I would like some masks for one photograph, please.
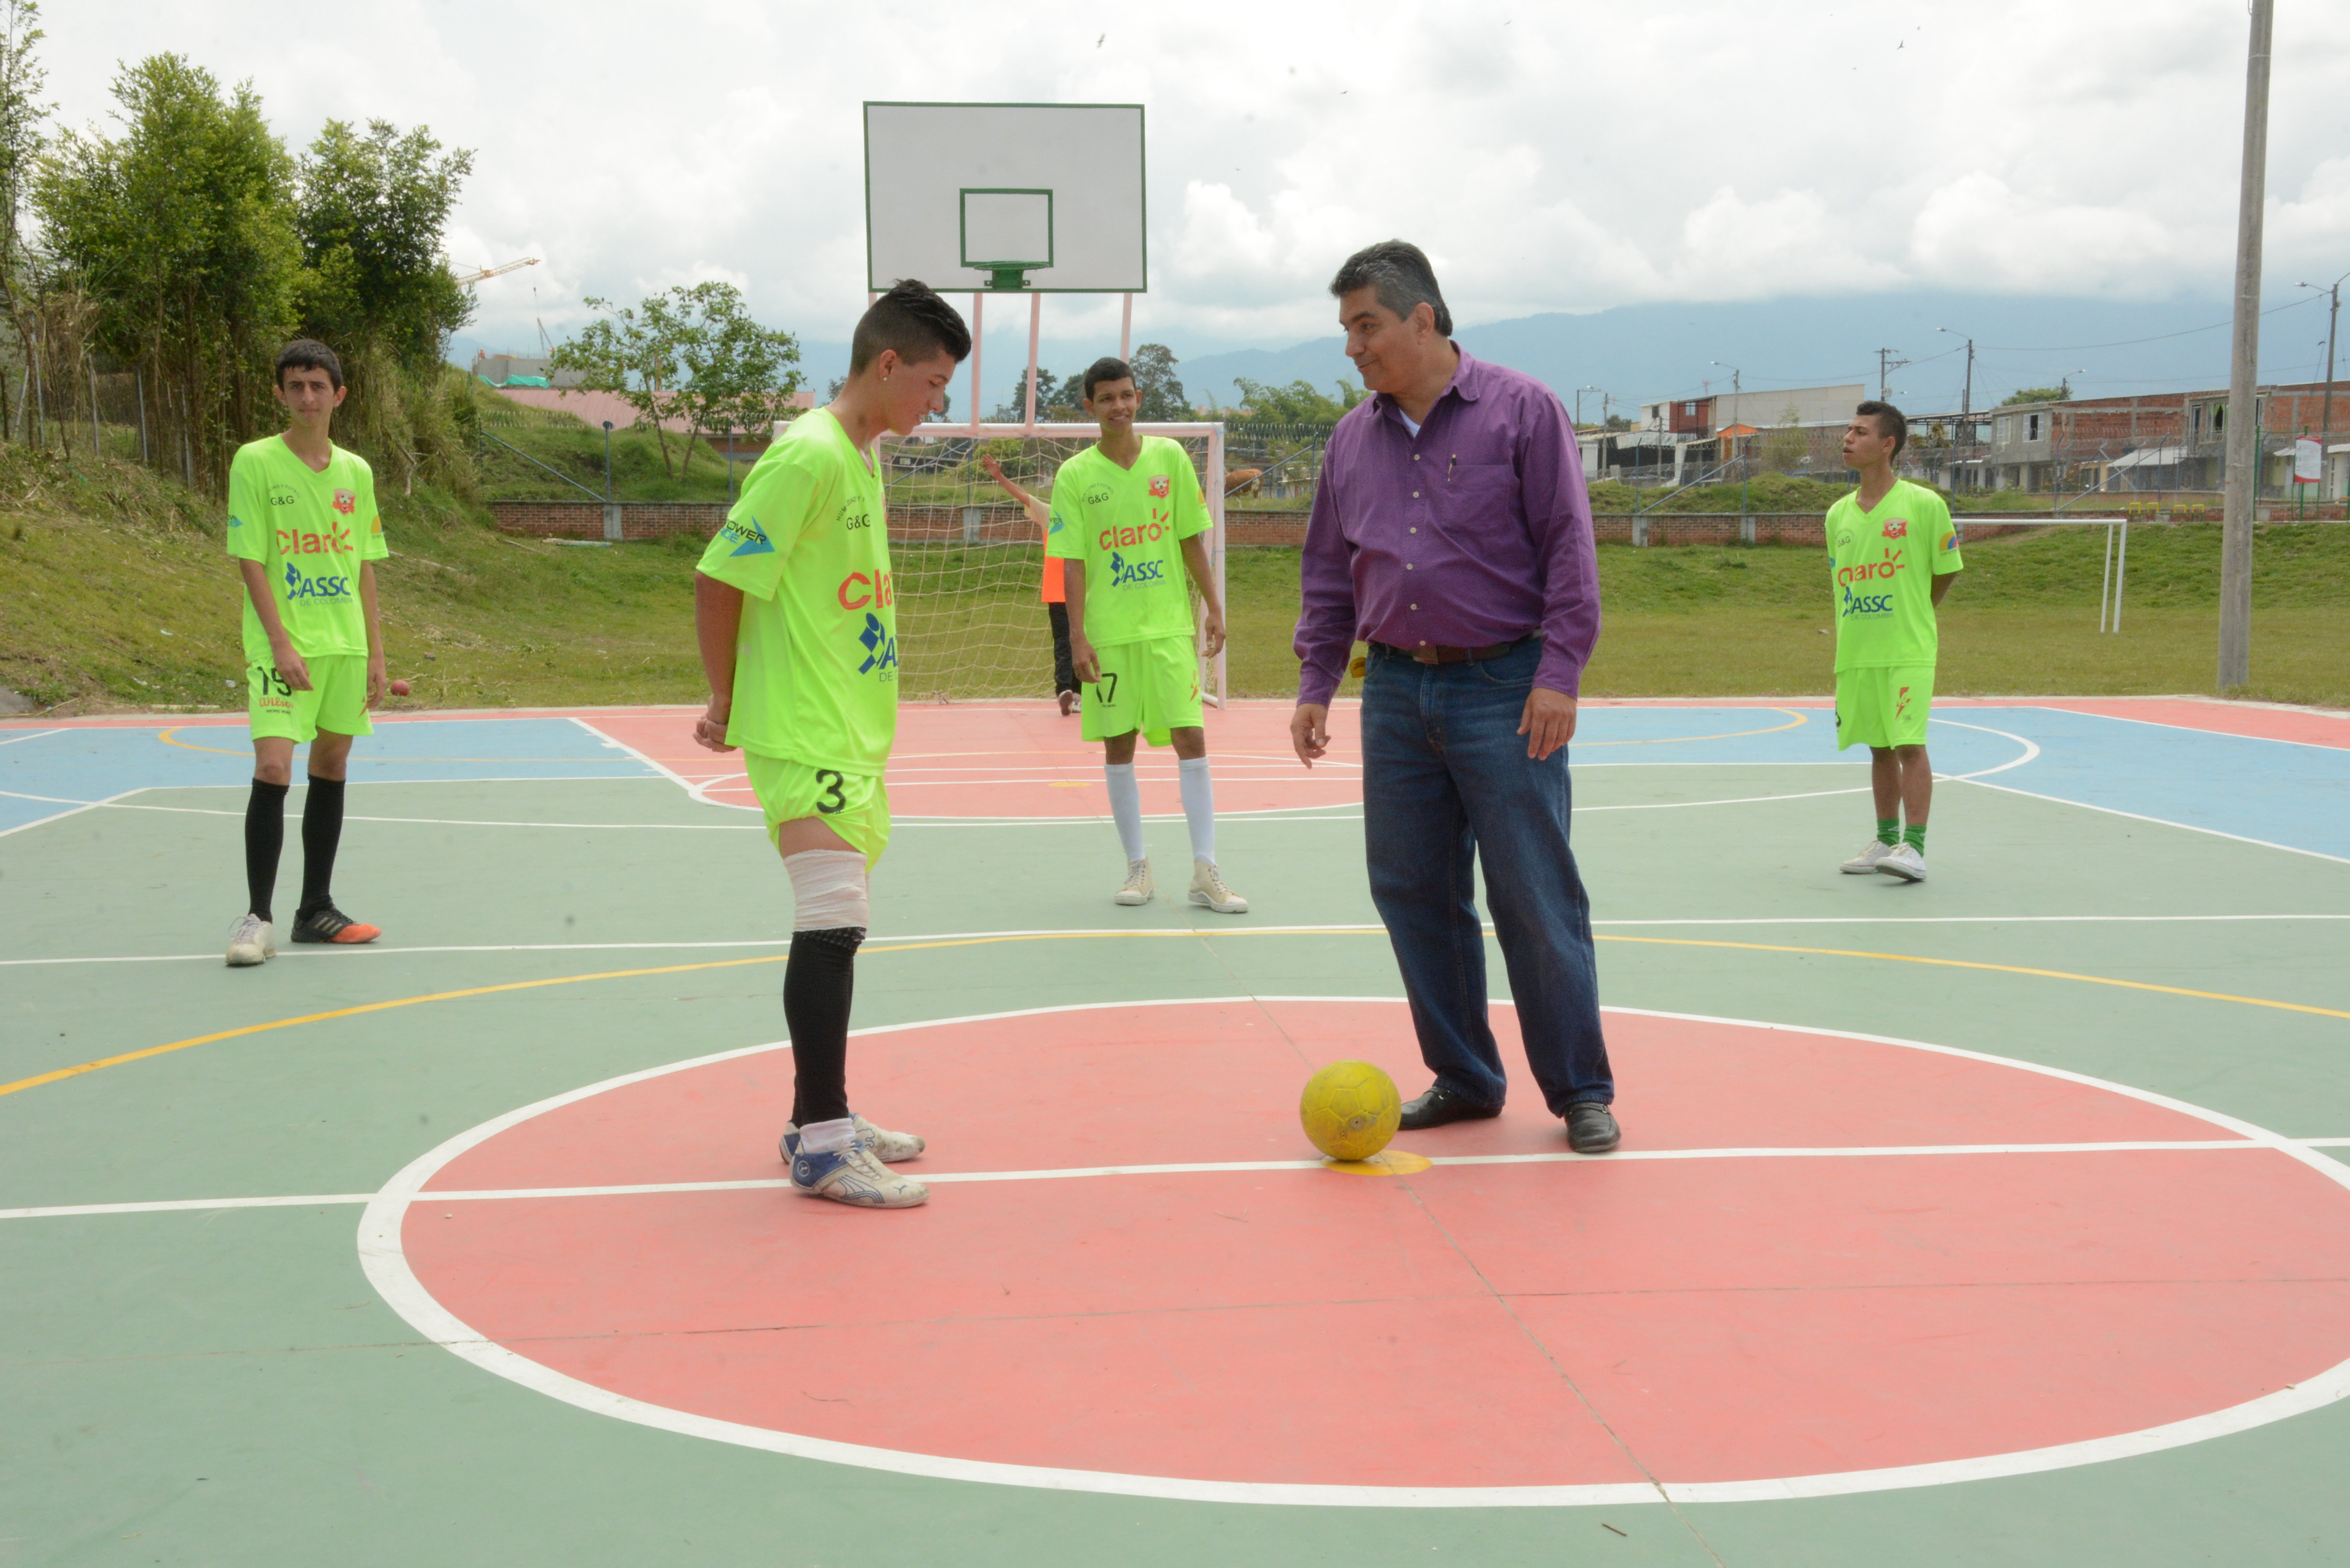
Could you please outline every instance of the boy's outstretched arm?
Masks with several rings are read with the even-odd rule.
[[[1040,529],[1050,533],[1050,509],[1035,495],[1004,474],[997,460],[991,456],[982,458],[982,465],[994,481],[1018,502],[1026,514]]]
[[[711,695],[705,713],[695,722],[694,738],[698,743],[716,753],[733,750],[725,741],[734,687],[735,665],[744,599],[743,591],[697,572],[695,576],[695,618],[699,647]]]

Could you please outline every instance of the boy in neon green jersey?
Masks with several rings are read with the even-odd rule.
[[[884,431],[908,432],[944,405],[944,389],[972,341],[961,317],[925,285],[906,279],[880,296],[856,327],[848,380],[829,406],[800,415],[758,460],[695,574],[697,634],[712,695],[694,738],[710,751],[743,750],[749,776],[795,893],[795,925],[782,998],[795,1067],[795,1105],[780,1142],[795,1189],[862,1208],[906,1208],[926,1201],[927,1187],[887,1168],[922,1152],[922,1138],[882,1130],[849,1110],[844,1076],[856,952],[869,926],[868,875],[890,835],[883,773],[894,737],[899,680],[894,602],[882,487],[872,449]]]
[[[1895,478],[1892,465],[1907,437],[1907,418],[1889,403],[1861,402],[1843,439],[1844,460],[1861,473],[1858,490],[1832,505],[1825,522],[1836,597],[1836,720],[1839,750],[1859,743],[1870,746],[1877,835],[1841,867],[1847,874],[1882,873],[1911,883],[1927,877],[1923,849],[1933,784],[1926,742],[1938,648],[1936,609],[1962,566],[1957,532],[1943,499],[1926,487]]]
[[[304,882],[291,939],[297,942],[366,943],[380,936],[379,928],[352,920],[335,907],[329,888],[342,822],[348,759],[354,737],[372,733],[368,710],[384,692],[386,680],[372,563],[389,554],[367,462],[330,440],[331,418],[347,394],[338,358],[322,343],[306,339],[289,343],[277,358],[276,395],[291,415],[287,431],[242,446],[232,461],[226,550],[237,561],[245,588],[243,631],[255,768],[244,826],[249,907],[233,932],[226,962],[237,968],[261,964],[275,954],[273,903],[295,744],[311,744],[303,822]]]
[[[1063,465],[1055,478],[1047,554],[1064,560],[1075,670],[1083,686],[1083,738],[1105,742],[1107,790],[1128,869],[1117,903],[1144,905],[1153,894],[1133,761],[1137,734],[1174,748],[1194,864],[1188,899],[1219,912],[1245,913],[1248,902],[1225,886],[1215,861],[1212,788],[1206,749],[1191,607],[1183,581],[1186,571],[1203,599],[1208,657],[1224,644],[1223,612],[1202,539],[1210,523],[1199,480],[1180,445],[1163,438],[1140,438],[1132,428],[1141,402],[1130,367],[1105,357],[1087,369],[1083,381],[1086,408],[1099,422],[1099,440]]]

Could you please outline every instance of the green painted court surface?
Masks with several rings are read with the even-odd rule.
[[[774,1189],[782,1100],[668,1073],[515,1124],[466,1158],[547,1171],[532,1196],[418,1202],[392,1220],[416,1276],[448,1306],[545,1324],[458,1345],[361,1251],[389,1186],[483,1124],[614,1079],[778,1042],[788,888],[722,762],[694,756],[679,710],[385,722],[355,760],[338,893],[388,934],[371,951],[291,950],[256,972],[218,961],[240,888],[244,732],[130,719],[0,732],[0,1563],[935,1564],[2339,1563],[2350,1554],[2350,720],[2286,709],[2070,700],[1939,707],[1929,883],[1837,875],[1868,826],[1865,781],[1815,703],[1588,706],[1576,743],[1576,828],[1616,1053],[1627,1161],[1569,1160],[1515,1062],[1505,1166],[1458,1127],[1399,1137],[1432,1171],[1377,1179],[1312,1170],[1291,1114],[1317,1050],[1410,1054],[1395,967],[1366,892],[1350,710],[1333,767],[1301,780],[1270,703],[1212,715],[1224,869],[1254,909],[1226,919],[1170,898],[1181,820],[1153,815],[1161,900],[1128,911],[1096,761],[1041,704],[908,709],[891,793],[899,815],[858,978],[851,1095],[878,1121],[920,1106],[934,1198],[913,1215],[847,1213]],[[1550,1368],[1534,1376],[1428,1328],[1448,1247],[1480,1278],[1458,1301],[1514,1313]],[[2095,1116],[2201,1118],[2053,1154],[2060,1089]],[[1601,1483],[1612,1465],[1635,1480],[1596,1501],[1463,1498],[1461,1486]],[[1710,1019],[1730,1069],[1693,1073],[1649,1013]],[[1638,1344],[1643,1387],[1680,1391],[1661,1414],[1610,1381]],[[1326,1500],[1232,1501],[1255,1484],[1331,1484]],[[1146,756],[1146,810],[1172,814],[1171,764]],[[1607,1438],[1578,1459],[1526,1410]],[[1027,1318],[981,1298],[1087,1291]],[[532,1367],[562,1366],[613,1397],[567,1397]],[[785,1085],[787,1058],[752,1053],[742,1082]],[[660,1194],[545,1196],[636,1181]],[[1943,1469],[1860,1482],[1876,1462]],[[2043,1460],[2043,1439],[2106,1445]]]

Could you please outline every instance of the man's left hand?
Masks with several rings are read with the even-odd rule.
[[[1204,657],[1212,659],[1223,649],[1226,639],[1226,631],[1223,615],[1220,609],[1211,608],[1204,613],[1202,626],[1202,651]]]
[[[370,708],[380,707],[389,695],[389,683],[385,661],[380,653],[369,657],[367,667],[367,690],[366,707]]]
[[[1532,689],[1517,732],[1529,738],[1528,758],[1542,762],[1571,741],[1577,723],[1577,699],[1539,685]]]

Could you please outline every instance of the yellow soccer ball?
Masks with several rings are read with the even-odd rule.
[[[1317,1149],[1334,1160],[1353,1161],[1366,1159],[1384,1149],[1398,1129],[1401,1113],[1401,1100],[1392,1078],[1376,1064],[1359,1061],[1342,1061],[1324,1066],[1309,1079],[1300,1098],[1300,1118],[1305,1135]]]

